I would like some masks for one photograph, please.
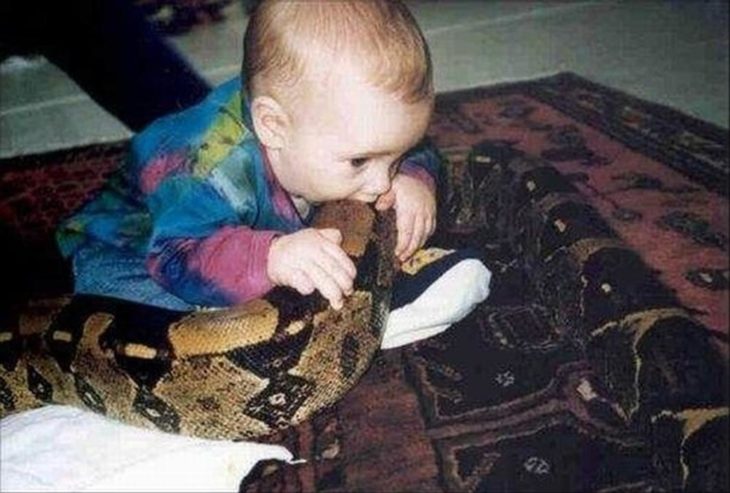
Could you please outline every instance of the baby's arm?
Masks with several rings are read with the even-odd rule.
[[[396,254],[401,261],[405,261],[417,250],[422,246],[433,233],[436,227],[436,189],[441,171],[441,159],[437,151],[425,138],[419,145],[415,147],[406,155],[397,175],[394,179],[391,190],[379,198],[375,206],[380,210],[395,207],[397,220],[398,238],[396,248]]]
[[[287,285],[306,295],[316,289],[336,307],[341,305],[343,295],[351,293],[355,270],[354,265],[340,247],[341,237],[339,231],[308,229],[289,234],[275,231],[255,230],[240,224],[239,216],[223,198],[205,181],[186,176],[168,178],[147,198],[153,217],[153,231],[147,262],[147,266],[151,276],[168,291],[190,303],[208,306],[225,306],[239,303],[262,296],[275,285]]]
[[[147,257],[147,267],[151,276],[168,291],[190,303],[206,306],[226,306],[241,303],[262,296],[274,287],[266,272],[266,262],[270,245],[273,239],[278,233],[274,231],[256,231],[244,226],[225,226],[209,236],[202,238],[171,238],[156,241],[153,249]]]
[[[254,230],[241,221],[241,217],[224,197],[206,180],[186,174],[166,177],[145,199],[152,217],[151,238],[147,248],[147,268],[152,278],[168,291],[189,303],[207,306],[226,306],[243,302],[263,295],[273,286],[266,273],[266,260],[271,242],[279,231]]]
[[[211,306],[223,306],[240,303],[265,295],[274,285],[290,286],[305,295],[317,290],[338,310],[342,305],[344,296],[351,294],[356,271],[353,263],[339,246],[342,239],[340,232],[334,229],[319,230],[311,228],[285,235],[272,231],[257,231],[241,226],[224,228],[204,239],[177,239],[168,241],[157,253],[149,256],[147,264],[152,276],[170,292],[192,303]]]

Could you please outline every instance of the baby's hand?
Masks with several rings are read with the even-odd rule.
[[[436,196],[428,186],[416,178],[400,173],[393,180],[391,190],[377,199],[375,206],[377,210],[385,210],[395,205],[398,236],[395,253],[401,261],[405,261],[422,246],[433,233],[436,226]]]
[[[305,295],[310,294],[316,289],[328,300],[333,308],[340,309],[343,303],[343,297],[352,293],[356,269],[354,264],[340,246],[343,237],[338,229],[320,229],[308,228],[291,234],[278,237],[272,241],[268,255],[267,272],[270,279],[275,285],[283,285],[291,287]]]

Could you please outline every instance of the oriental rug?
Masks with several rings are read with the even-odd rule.
[[[728,491],[728,476],[728,130],[564,72],[546,79],[440,94],[429,134],[447,163],[440,192],[439,228],[431,243],[444,248],[475,247],[493,273],[492,293],[473,313],[438,337],[380,354],[365,377],[340,403],[303,425],[269,437],[306,461],[300,464],[264,463],[240,483],[243,491]],[[70,287],[68,270],[53,247],[52,232],[59,220],[86,200],[121,161],[127,143],[121,142],[0,160],[0,217],[4,242],[15,254],[2,271],[18,281],[10,302],[56,293]]]

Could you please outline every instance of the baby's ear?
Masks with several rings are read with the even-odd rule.
[[[275,149],[279,149],[283,147],[286,141],[286,133],[289,122],[289,117],[285,110],[274,98],[267,96],[257,96],[252,102],[251,107],[252,119],[255,133],[263,145],[269,148]]]

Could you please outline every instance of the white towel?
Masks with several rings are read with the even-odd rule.
[[[241,481],[260,459],[292,460],[292,455],[285,447],[247,442],[214,441],[188,437],[139,428],[113,421],[95,413],[67,406],[53,405],[8,416],[0,422],[0,491],[211,491],[236,492]]]

